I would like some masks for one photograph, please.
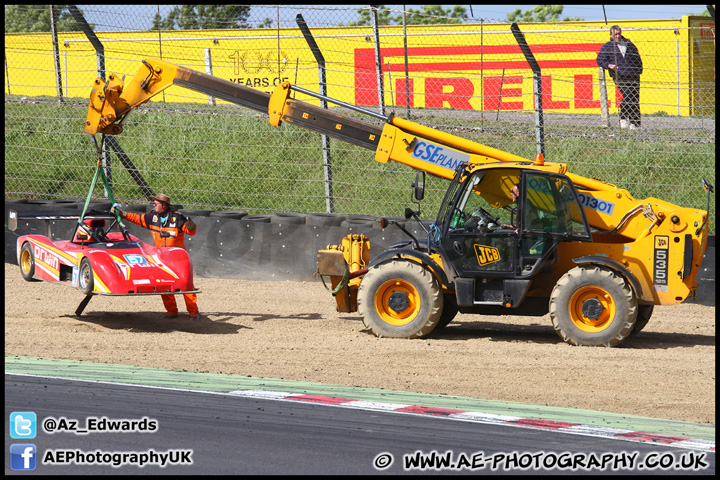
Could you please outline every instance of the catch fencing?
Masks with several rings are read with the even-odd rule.
[[[165,5],[80,7],[98,38],[96,43],[80,32],[5,33],[5,198],[85,199],[99,157],[83,127],[93,80],[114,73],[129,79],[138,72],[143,58],[154,57],[269,92],[282,80],[386,116],[394,114],[531,160],[540,150],[548,161],[567,163],[570,172],[615,184],[639,199],[654,197],[689,207],[709,208],[714,233],[714,197],[703,190],[700,179],[715,184],[715,29],[711,17],[685,17],[681,20],[536,23],[517,24],[542,73],[535,76],[507,22],[483,18],[480,12],[458,24],[403,25],[401,11],[387,12],[397,19],[392,25],[349,26],[362,18],[355,8],[322,6],[251,6],[248,27],[206,30],[151,30],[154,16],[164,14]],[[268,213],[277,212],[400,215],[409,202],[414,172],[404,165],[375,163],[371,151],[289,125],[274,128],[257,112],[173,86],[130,115],[122,132],[101,156],[118,202],[146,204],[148,192],[169,194],[173,202],[190,208]],[[609,38],[609,26],[617,24],[637,47],[644,63],[640,92],[641,129],[621,129],[617,107],[622,98],[614,83],[596,64],[597,51]],[[432,218],[447,186],[446,180],[429,178],[423,217]],[[349,115],[380,124],[375,118],[348,111]],[[97,200],[107,197],[101,185],[92,194]],[[318,105],[318,99],[298,94],[296,98]]]

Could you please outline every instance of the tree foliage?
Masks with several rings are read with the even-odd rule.
[[[183,30],[232,29],[239,29],[250,28],[247,22],[250,12],[250,5],[181,5],[172,9],[164,19],[156,13],[153,23],[152,30],[172,30],[176,29]]]
[[[506,15],[509,22],[557,22],[582,21],[585,19],[578,17],[564,17],[561,21],[560,17],[564,9],[563,5],[538,5],[524,12],[520,9],[516,9]]]
[[[422,5],[422,11],[414,9],[407,9],[405,21],[408,25],[451,24],[461,23],[462,20],[468,18],[464,7],[456,5],[451,9],[445,9],[440,5]],[[402,12],[393,17],[393,11],[382,5],[377,5],[377,21],[378,25],[397,25],[402,24],[403,20]],[[357,21],[349,22],[346,26],[372,26],[371,9],[367,8],[362,8],[356,11],[361,16]]]
[[[51,28],[50,5],[27,5],[5,5],[5,32],[10,33],[33,32],[50,32]],[[66,5],[54,5],[53,8],[55,19],[56,31],[77,31],[81,30],[79,25],[69,11]],[[94,23],[89,26],[94,29]]]
[[[715,5],[714,4],[712,5],[708,5],[708,7],[711,7],[713,11],[713,14],[711,14],[710,10],[711,9],[706,7],[704,11],[698,14],[694,13],[690,13],[689,15],[703,16],[707,16],[709,17],[714,16]]]

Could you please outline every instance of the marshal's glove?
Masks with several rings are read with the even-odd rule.
[[[124,211],[120,209],[120,203],[116,203],[111,207],[110,212],[114,214],[118,214],[121,218],[125,218],[125,214],[126,215]]]
[[[197,229],[197,225],[196,224],[191,218],[187,218],[187,220],[186,225],[189,231],[194,231]]]

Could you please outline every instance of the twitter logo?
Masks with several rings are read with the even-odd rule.
[[[10,415],[10,434],[11,438],[20,439],[32,439],[36,437],[37,429],[37,418],[35,412],[12,412]]]

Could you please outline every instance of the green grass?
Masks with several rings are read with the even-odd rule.
[[[236,106],[170,105],[141,108],[129,117],[124,133],[116,138],[153,191],[166,193],[187,208],[242,209],[252,213],[285,212],[320,212],[326,210],[325,188],[321,138],[319,134],[290,125],[272,128],[263,115]],[[568,164],[571,173],[605,180],[627,190],[636,198],[656,197],[686,207],[706,208],[707,196],[699,184],[702,177],[715,184],[715,131],[644,131],[638,134],[562,124],[545,130],[546,160]],[[85,198],[96,167],[97,154],[89,136],[81,132],[87,108],[85,101],[67,102],[9,102],[6,97],[5,118],[5,198]],[[341,213],[360,213],[397,216],[410,204],[410,186],[416,172],[398,163],[381,164],[373,161],[373,152],[341,141],[331,140],[334,211]],[[412,120],[530,159],[536,152],[534,125],[516,123],[444,117],[439,112]],[[142,191],[115,155],[111,155],[114,198],[125,203],[145,202]],[[425,218],[434,217],[448,182],[429,177],[423,209]],[[98,199],[104,196],[101,184],[93,193]],[[711,201],[711,220],[714,216],[714,195]]]

